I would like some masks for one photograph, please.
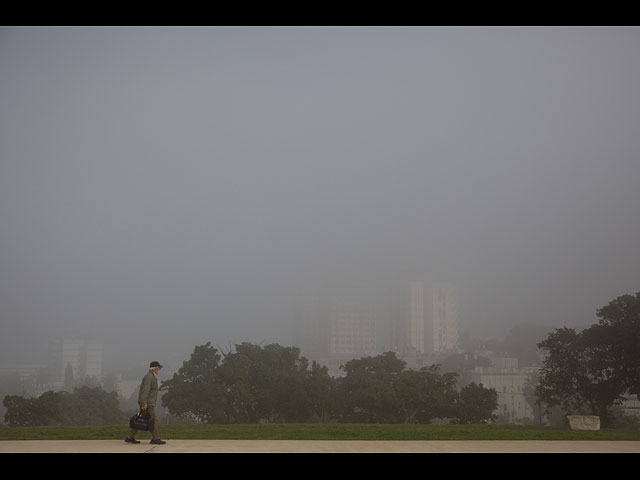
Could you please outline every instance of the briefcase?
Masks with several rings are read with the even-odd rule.
[[[152,431],[154,426],[154,420],[150,415],[146,414],[141,411],[131,417],[129,424],[132,429],[144,431]]]

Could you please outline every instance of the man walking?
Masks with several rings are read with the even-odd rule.
[[[156,412],[156,406],[158,390],[157,372],[163,367],[158,361],[151,362],[149,370],[142,380],[139,392],[138,403],[141,410],[151,417],[154,421],[151,444],[164,444],[167,443],[159,438],[158,429],[158,420]],[[129,436],[125,438],[125,442],[134,444],[141,443],[134,438],[138,430],[131,429]]]

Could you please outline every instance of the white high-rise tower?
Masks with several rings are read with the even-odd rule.
[[[394,351],[405,354],[413,353],[418,355],[439,353],[454,350],[458,344],[458,334],[460,317],[457,287],[451,284],[416,280],[396,287],[387,311],[385,321],[386,342],[384,348],[389,348]]]
[[[459,338],[459,324],[460,318],[458,294],[457,288],[453,284],[439,283],[433,283],[428,286],[427,294],[429,298],[427,302],[428,310],[425,315],[425,330],[429,333],[425,335],[425,350],[429,353],[436,353],[450,351],[457,347]]]

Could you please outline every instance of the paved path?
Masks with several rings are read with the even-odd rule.
[[[634,441],[349,441],[247,440],[167,440],[166,445],[151,445],[148,440],[142,440],[140,444],[128,444],[118,440],[61,440],[57,441],[45,440],[29,440],[27,441],[0,441],[0,453],[640,453],[640,441]]]

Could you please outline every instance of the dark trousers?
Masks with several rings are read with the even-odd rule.
[[[155,406],[148,405],[147,412],[151,417],[154,421],[154,424],[152,434],[152,439],[159,439],[158,428],[158,418],[155,410]],[[128,437],[133,439],[138,431],[138,430],[132,428]]]

